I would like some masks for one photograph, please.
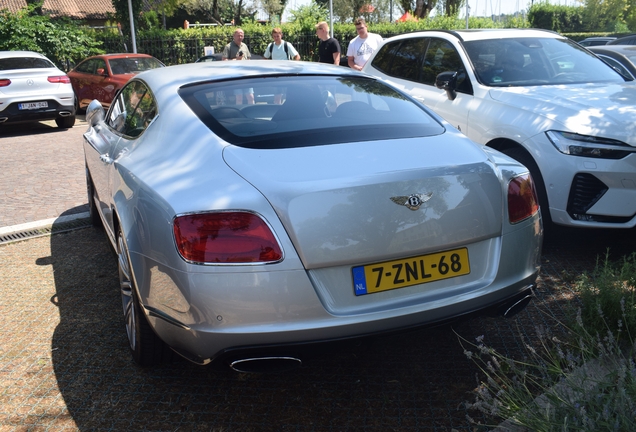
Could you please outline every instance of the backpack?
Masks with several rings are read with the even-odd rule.
[[[287,44],[288,44],[285,40],[284,42],[284,49],[288,60],[292,60],[290,58]],[[272,58],[272,52],[274,43],[273,42],[269,44],[268,49],[270,58]]]

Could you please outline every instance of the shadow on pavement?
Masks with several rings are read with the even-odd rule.
[[[0,124],[0,136],[10,137],[13,136],[20,136],[44,134],[65,132],[67,129],[58,128],[54,121],[44,121],[42,122],[36,122],[12,124]],[[78,116],[74,127],[85,127],[86,125],[84,115]]]
[[[230,430],[253,431],[314,430],[471,430],[463,403],[473,398],[470,392],[476,385],[476,367],[465,357],[451,326],[370,339],[316,355],[299,369],[287,373],[267,374],[244,374],[194,365],[184,361],[149,369],[141,369],[132,363],[125,334],[115,258],[103,230],[89,228],[51,236],[51,257],[38,259],[40,265],[53,265],[56,295],[50,299],[59,309],[60,321],[52,337],[53,368],[63,400],[73,421],[79,430],[150,430],[163,431]],[[545,264],[535,302],[514,319],[482,318],[457,324],[454,330],[470,341],[484,333],[488,344],[510,355],[519,354],[523,346],[518,336],[520,327],[530,334],[535,326],[546,322],[538,307],[560,316],[569,301],[560,278],[562,270],[573,271],[593,265],[596,255],[604,253],[609,240],[613,247],[633,249],[633,237],[606,233],[601,235],[562,231],[559,238],[547,242],[544,257]],[[471,412],[472,417],[479,419],[479,414]],[[590,246],[590,237],[598,243]]]

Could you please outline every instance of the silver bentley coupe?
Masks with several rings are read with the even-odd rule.
[[[298,347],[447,322],[477,313],[511,315],[528,304],[538,274],[543,231],[535,188],[527,168],[499,152],[475,144],[418,101],[375,78],[353,70],[308,62],[245,61],[200,63],[162,68],[140,73],[122,88],[106,112],[96,100],[87,108],[88,129],[83,137],[92,224],[103,227],[118,257],[120,288],[127,334],[134,360],[143,367],[165,361],[176,353],[197,364],[222,363],[243,371],[301,363]]]

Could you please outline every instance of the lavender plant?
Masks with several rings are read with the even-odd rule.
[[[472,342],[459,337],[465,354],[479,366],[482,378],[474,392],[474,401],[466,404],[469,409],[476,410],[499,424],[500,431],[636,431],[636,348],[633,334],[636,311],[634,291],[636,286],[636,253],[618,264],[609,263],[608,256],[592,275],[583,275],[576,281],[576,288],[583,304],[569,323],[557,322],[551,329],[540,327],[536,329],[537,340],[532,344],[520,331],[526,350],[521,359],[515,359],[505,356],[486,345],[484,335]],[[481,424],[469,417],[470,423]]]

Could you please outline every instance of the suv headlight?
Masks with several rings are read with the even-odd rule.
[[[636,152],[636,148],[630,146],[620,141],[595,137],[576,134],[575,133],[556,131],[547,131],[546,134],[550,141],[560,152],[565,154],[592,158],[613,159],[620,159],[632,153]]]

